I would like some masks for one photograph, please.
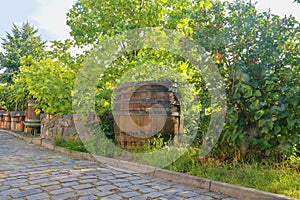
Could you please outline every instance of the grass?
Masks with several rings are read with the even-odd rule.
[[[83,152],[88,152],[86,148],[82,142],[81,140],[63,139],[65,138],[59,137],[55,137],[54,140],[54,144],[57,146],[63,147],[68,149],[71,150]]]
[[[217,159],[213,158],[207,158],[204,160],[200,160],[192,162],[190,160],[188,164],[181,162],[187,159],[180,158],[176,162],[166,168],[174,171],[187,173],[193,175],[201,177],[219,181],[256,189],[287,196],[294,198],[300,199],[300,159],[295,163],[276,164],[272,163],[254,163],[250,164],[242,163],[225,163]]]

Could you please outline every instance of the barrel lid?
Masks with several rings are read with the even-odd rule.
[[[113,103],[118,104],[126,104],[130,103],[135,104],[149,104],[147,103],[154,104],[164,104],[173,105],[170,100],[158,99],[150,99],[134,100],[130,100],[126,99],[124,100],[117,100]]]
[[[31,99],[26,102],[30,103],[34,103],[32,104],[37,103],[37,100]]]
[[[6,116],[11,114],[8,112],[4,112],[3,115],[7,115]]]
[[[146,115],[155,116],[180,116],[180,113],[178,112],[162,111],[151,111],[153,112],[145,111],[123,111],[117,110],[119,111],[113,111],[113,115],[130,116],[135,116],[133,115],[142,116]]]
[[[143,86],[152,85],[159,85],[163,86],[167,88],[171,88],[172,86],[172,88],[177,87],[177,84],[171,81],[161,80],[163,81],[150,80],[152,81],[135,82],[129,82],[121,84],[118,86],[118,90],[121,90],[125,88],[132,87],[138,88]]]

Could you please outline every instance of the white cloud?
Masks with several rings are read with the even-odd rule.
[[[293,15],[299,22],[300,20],[300,4],[294,3],[294,0],[259,0],[257,6],[256,6],[259,11],[262,12],[267,12],[270,8],[271,13],[281,16],[281,17]]]
[[[66,24],[66,14],[73,4],[73,0],[35,0],[36,2],[36,9],[30,18],[33,22],[34,20],[37,25],[37,26],[41,31],[45,31],[50,38],[54,39],[63,40],[70,37],[69,34],[70,29],[69,28]]]

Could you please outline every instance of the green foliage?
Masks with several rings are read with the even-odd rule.
[[[194,38],[216,57],[216,61],[227,85],[228,114],[222,137],[216,150],[218,154],[236,155],[244,159],[259,159],[272,156],[274,160],[294,155],[300,143],[299,135],[300,129],[299,119],[300,91],[299,82],[300,78],[299,65],[299,40],[300,36],[299,32],[300,28],[299,23],[293,17],[281,19],[277,16],[269,13],[258,13],[253,4],[238,0],[235,4],[218,4],[206,13],[209,17],[205,26],[195,30]],[[196,24],[204,22],[203,17],[200,12],[194,15]],[[225,15],[225,10],[229,11]]]
[[[31,56],[34,60],[38,60],[42,58],[45,54],[45,42],[42,42],[40,36],[36,36],[38,30],[33,27],[28,23],[23,23],[21,30],[14,23],[13,25],[12,34],[8,33],[2,43],[2,47],[5,51],[0,53],[0,69],[5,71],[1,76],[0,82],[7,82],[12,83],[12,79],[13,75],[19,72],[19,67],[21,66],[20,59],[25,56]]]
[[[78,45],[93,44],[97,43],[101,38],[114,35],[122,32],[126,30],[145,27],[155,27],[162,26],[171,29],[177,29],[186,33],[190,33],[192,30],[188,25],[191,18],[189,17],[190,11],[195,9],[198,7],[210,7],[212,1],[210,0],[186,1],[188,0],[167,0],[145,1],[129,0],[125,1],[121,0],[108,1],[86,0],[78,0],[71,9],[68,14],[67,25],[69,25],[71,29],[70,33]]]
[[[154,135],[157,136],[153,138],[148,140],[148,142],[144,147],[143,151],[146,152],[151,152],[155,150],[161,149],[163,146],[167,145],[167,142],[164,141],[164,138],[163,138],[161,133],[158,133]]]
[[[72,68],[59,61],[54,61],[49,58],[43,59],[39,61],[33,61],[30,57],[22,60],[23,63],[30,62],[31,64],[30,66],[26,66],[26,64],[20,67],[21,72],[17,77],[22,83],[26,85],[25,87],[28,91],[28,94],[38,101],[38,105],[42,110],[43,112],[51,114],[67,114],[72,113],[71,102],[71,92],[73,88],[73,82],[76,75],[76,69],[72,69]]]
[[[51,46],[52,50],[47,52],[47,56],[37,61],[30,55],[21,59],[20,73],[13,75],[13,84],[7,84],[4,92],[5,96],[2,101],[4,101],[6,106],[9,110],[19,109],[20,110],[26,110],[27,100],[32,99],[38,100],[38,106],[43,112],[51,114],[68,114],[72,113],[72,109],[71,105],[73,85],[74,80],[79,67],[82,60],[82,56],[74,57],[70,54],[69,50],[72,45],[70,39],[63,42],[53,41]]]
[[[7,83],[3,84],[0,84],[0,95],[1,93],[0,99],[0,103],[1,107],[2,107],[9,111],[14,111],[12,110],[19,111],[17,110],[21,111],[25,110],[27,107],[27,97],[26,99],[27,94],[25,89],[25,85],[21,82],[19,80],[15,79],[15,84],[11,84]]]
[[[70,150],[84,152],[88,152],[85,146],[82,142],[81,140],[66,139],[62,137],[55,137],[53,142],[54,142],[55,145],[58,146],[66,148]]]
[[[196,160],[198,156],[199,149],[198,148],[190,147],[188,150],[173,163],[169,166],[167,168],[171,170],[183,173],[188,173],[194,169],[195,168]]]
[[[277,161],[296,155],[300,148],[300,108],[300,74],[299,51],[300,26],[294,17],[283,18],[267,13],[258,13],[252,3],[241,0],[232,3],[216,1],[174,1],[170,0],[149,2],[139,1],[112,1],[78,0],[68,14],[68,24],[77,45],[94,44],[112,35],[136,28],[154,26],[159,26],[180,31],[191,37],[208,51],[217,65],[226,85],[228,108],[226,124],[218,144],[212,153],[219,156],[249,161],[256,159],[272,158]],[[200,146],[204,134],[207,130],[211,112],[210,97],[200,72],[196,71],[191,65],[180,57],[165,51],[158,51],[150,49],[144,49],[139,51],[125,52],[107,69],[98,85],[96,106],[101,116],[111,116],[111,94],[119,78],[129,70],[147,63],[167,65],[179,72],[194,88],[194,94],[199,97],[199,108],[204,112],[201,112],[199,130],[195,144]],[[105,127],[112,128],[111,124]]]

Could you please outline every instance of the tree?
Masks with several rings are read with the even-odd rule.
[[[2,48],[4,49],[4,53],[0,53],[0,69],[4,71],[4,72],[1,76],[0,82],[7,82],[12,83],[12,76],[18,72],[19,72],[20,60],[22,57],[31,55],[33,59],[37,61],[43,57],[45,52],[45,42],[43,42],[40,36],[36,36],[38,30],[33,27],[27,22],[23,24],[20,30],[14,23],[13,25],[12,34],[7,33],[6,38],[2,38]]]
[[[299,136],[300,128],[300,114],[299,110],[300,100],[300,87],[299,83],[300,77],[299,68],[300,64],[299,55],[300,24],[292,17],[281,18],[270,13],[257,13],[254,4],[239,0],[232,4],[221,5],[214,7],[205,13],[209,19],[204,26],[196,26],[193,37],[215,57],[227,87],[228,113],[226,123],[220,142],[218,150],[232,154],[236,151],[246,159],[271,157],[275,158],[285,158],[297,152],[296,146],[300,147],[300,140]],[[196,12],[194,23],[200,25],[203,21],[203,12]]]
[[[44,57],[38,60],[34,59],[31,55],[22,57],[20,60],[21,61],[20,72],[13,76],[13,84],[11,84],[12,91],[14,91],[12,95],[13,97],[11,102],[7,102],[7,108],[10,104],[17,105],[22,105],[22,102],[27,102],[28,99],[34,99],[39,100],[37,104],[45,113],[52,114],[69,114],[72,112],[71,103],[73,83],[81,63],[81,56],[73,57],[70,52],[70,49],[72,45],[72,41],[68,40],[63,41],[52,41],[51,48]]]
[[[191,18],[189,16],[190,12],[200,6],[210,7],[213,0],[199,0],[195,1],[189,0],[154,0],[156,1],[130,0],[125,1],[123,0],[108,1],[90,0],[78,0],[68,13],[67,25],[69,25],[71,29],[70,35],[74,37],[77,45],[93,44],[98,41],[99,37],[110,36],[128,30],[145,27],[154,27],[161,26],[165,28],[183,30]]]

